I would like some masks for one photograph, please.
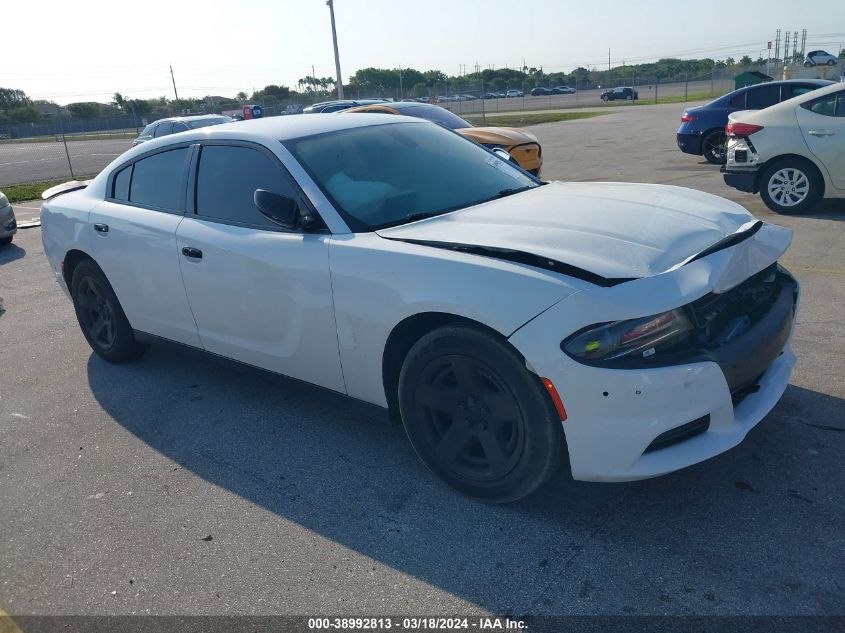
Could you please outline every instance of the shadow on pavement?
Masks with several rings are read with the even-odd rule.
[[[2,265],[23,258],[26,254],[26,250],[13,242],[11,244],[0,246],[0,265]]]
[[[841,467],[842,433],[827,428],[845,428],[845,400],[791,386],[777,408],[739,447],[713,460],[659,479],[627,484],[575,483],[563,472],[532,497],[507,506],[488,505],[459,495],[439,482],[419,462],[399,427],[392,427],[346,399],[309,386],[173,346],[154,346],[139,363],[111,367],[93,354],[88,363],[88,379],[94,396],[113,419],[149,446],[211,483],[377,561],[499,614],[588,613],[828,613],[841,611],[838,577],[842,538],[843,507],[838,503],[845,478]],[[804,419],[811,410],[818,418]]]

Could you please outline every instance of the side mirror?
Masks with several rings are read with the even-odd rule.
[[[257,209],[272,222],[288,229],[293,230],[297,228],[299,224],[299,208],[297,202],[292,198],[261,189],[257,189],[254,194],[254,203]]]

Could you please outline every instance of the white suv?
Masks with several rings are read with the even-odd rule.
[[[822,50],[815,50],[817,51],[812,51],[807,54],[804,63],[805,67],[821,66],[825,65],[830,66],[835,66],[839,60],[834,56]]]
[[[725,183],[742,191],[760,194],[765,204],[774,211],[789,213],[802,212],[810,208],[820,197],[845,198],[845,84],[839,82],[759,111],[742,111],[731,114],[726,129],[729,138],[727,148],[727,162],[723,169]]]

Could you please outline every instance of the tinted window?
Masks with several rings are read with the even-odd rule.
[[[132,169],[132,164],[119,171],[114,180],[113,198],[124,201],[129,199],[129,188]]]
[[[185,169],[189,151],[187,147],[160,153],[141,160],[135,163],[130,186],[129,201],[139,204],[157,207],[169,210],[180,210],[181,195],[185,188]]]
[[[839,92],[830,94],[815,100],[802,104],[802,107],[820,115],[834,117],[845,117],[845,92]]]
[[[196,120],[188,122],[188,125],[193,129],[226,123],[233,121],[228,117],[224,117],[219,117],[206,119]]]
[[[176,133],[186,131],[190,128],[189,127],[183,123],[179,122],[174,122],[173,124],[172,133]]]
[[[750,109],[764,109],[779,102],[780,98],[780,91],[779,86],[764,85],[750,89],[747,93],[745,108]]]
[[[404,223],[418,214],[430,216],[473,205],[526,188],[538,186],[532,178],[474,143],[438,125],[421,122],[397,123],[354,128],[287,141],[286,145],[348,221],[352,230],[371,230],[376,227]]]
[[[147,136],[151,137],[153,134],[156,126],[155,122],[151,124],[147,125],[143,130],[139,136],[145,137]]]
[[[163,136],[168,135],[172,133],[173,126],[172,122],[161,122],[156,128],[154,136],[157,138]]]
[[[297,197],[297,188],[280,165],[259,150],[243,147],[210,145],[203,147],[200,158],[197,182],[197,214],[206,217],[245,224],[277,227],[255,208],[254,193],[257,188],[292,197]]]
[[[745,109],[746,96],[747,92],[743,92],[733,97],[730,101],[730,105],[732,108]]]
[[[810,92],[816,88],[816,86],[800,85],[789,84],[791,85],[782,85],[782,95],[781,100],[786,100]]]
[[[419,105],[415,106],[397,108],[398,112],[403,115],[416,117],[442,124],[451,129],[461,129],[473,127],[472,125],[460,117],[442,107],[431,105]]]

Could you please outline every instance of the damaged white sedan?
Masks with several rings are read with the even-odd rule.
[[[44,247],[57,280],[72,298],[81,329],[94,351],[109,362],[135,359],[151,339],[166,339],[301,380],[383,407],[402,423],[421,460],[442,479],[468,495],[508,502],[532,493],[566,460],[576,480],[624,481],[661,475],[710,458],[738,444],[780,399],[796,359],[789,346],[798,298],[798,283],[777,263],[792,239],[790,230],[757,221],[743,207],[709,194],[668,186],[610,183],[544,183],[465,138],[429,122],[390,114],[277,117],[224,125],[152,140],[123,154],[86,186],[78,182],[45,202],[42,213]]]

